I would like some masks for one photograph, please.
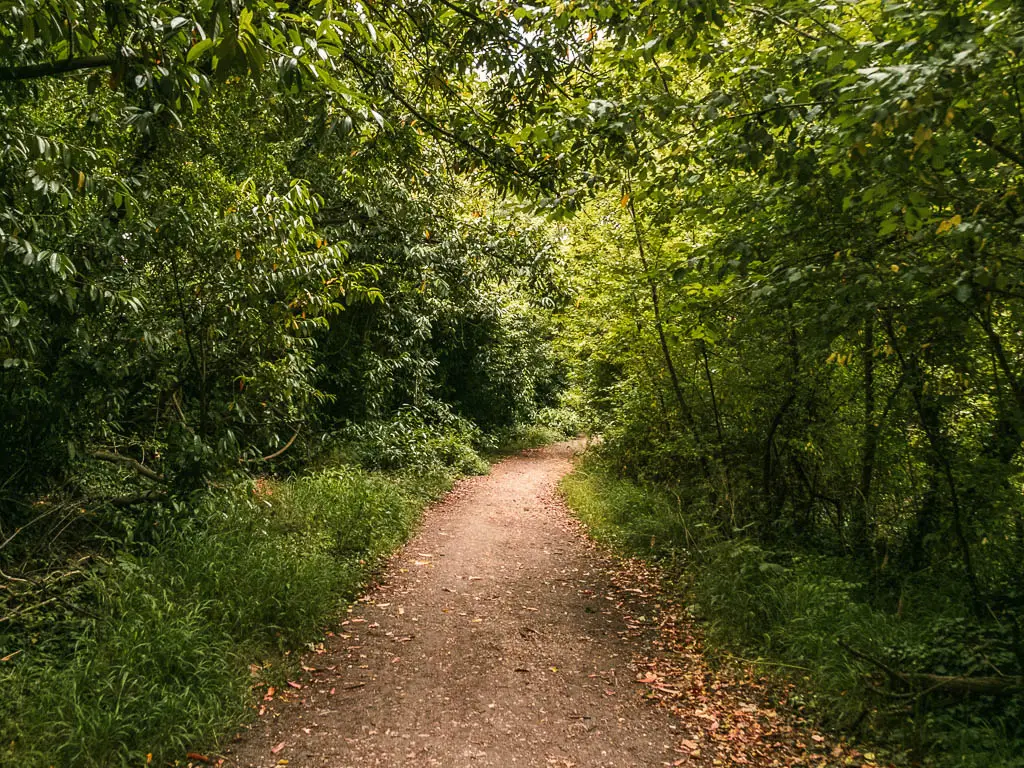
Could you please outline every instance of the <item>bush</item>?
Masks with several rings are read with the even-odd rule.
[[[446,474],[453,476],[467,474],[487,474],[490,465],[477,454],[477,449],[488,444],[483,434],[474,424],[454,414],[444,404],[436,404],[435,408],[427,410],[410,406],[402,409],[389,419],[351,425],[336,436],[336,451],[370,469],[389,470],[407,470]]]
[[[532,422],[518,424],[493,431],[493,439],[488,448],[493,452],[500,454],[512,453],[528,449],[536,448],[576,437],[583,431],[583,422],[576,412],[568,408],[540,408]]]
[[[694,612],[706,620],[709,637],[716,645],[752,651],[772,663],[783,663],[801,671],[807,697],[816,700],[819,715],[838,725],[849,725],[862,715],[865,704],[863,696],[849,696],[850,691],[865,693],[864,668],[838,644],[844,640],[875,656],[902,636],[896,618],[867,604],[861,597],[865,586],[842,576],[844,564],[835,559],[766,550],[745,537],[725,541],[711,548],[696,570],[689,575],[695,599]]]
[[[576,410],[565,407],[551,407],[539,409],[535,420],[535,424],[548,428],[558,435],[563,439],[577,437],[583,432],[585,427],[583,419]]]

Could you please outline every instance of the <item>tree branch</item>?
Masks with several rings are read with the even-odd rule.
[[[397,88],[386,82],[378,83],[400,104],[408,110],[410,114],[440,136],[492,165],[499,165],[509,169],[515,175],[524,177],[538,184],[540,179],[528,170],[518,166],[514,163],[500,161],[483,149],[434,121],[409,101]],[[348,61],[367,77],[375,80],[375,76],[371,69],[349,53],[343,53],[344,58]]]
[[[11,82],[59,75],[82,70],[101,68],[111,66],[116,62],[116,57],[108,55],[85,56],[61,60],[14,67],[0,67],[0,82]]]
[[[265,456],[261,457],[260,461],[270,461],[280,456],[290,448],[295,441],[301,430],[301,424],[296,428],[295,432],[291,438],[282,448],[275,452]]]
[[[1003,144],[994,138],[987,138],[978,131],[974,135],[979,142],[1021,167],[1024,168],[1024,156]]]
[[[1014,695],[1024,690],[1024,677],[991,677],[953,676],[925,673],[905,673],[895,669],[876,659],[855,649],[841,639],[837,643],[852,656],[875,666],[881,670],[894,682],[912,691],[921,687],[927,688],[920,695],[935,691],[941,691],[962,696],[1005,696]]]
[[[125,465],[131,468],[140,475],[156,482],[165,482],[165,476],[146,466],[140,462],[133,458],[103,450],[93,450],[89,455],[93,458],[112,463],[116,463]]]

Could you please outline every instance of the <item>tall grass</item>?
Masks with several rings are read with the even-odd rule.
[[[60,596],[72,608],[51,612],[32,634],[0,630],[0,656],[19,652],[0,668],[0,765],[24,768],[56,766],[140,766],[182,759],[188,750],[207,747],[251,714],[250,662],[282,658],[279,653],[318,638],[344,602],[357,595],[378,561],[407,537],[426,498],[446,488],[455,473],[451,470],[389,476],[346,466],[283,482],[260,480],[185,507],[169,508],[153,520],[158,532],[91,567],[74,590]]]
[[[1019,700],[969,701],[929,698],[912,701],[882,692],[871,675],[879,670],[850,655],[840,641],[907,671],[938,671],[945,674],[969,674],[992,664],[1013,667],[1005,654],[1012,654],[1012,628],[983,627],[964,616],[958,586],[936,575],[903,581],[895,598],[847,559],[769,548],[734,530],[725,531],[698,501],[687,502],[664,488],[640,485],[616,477],[596,460],[588,459],[561,484],[569,505],[597,539],[627,553],[661,561],[681,591],[685,591],[690,611],[703,622],[713,654],[722,659],[735,655],[761,663],[764,670],[796,683],[787,703],[807,708],[821,723],[891,747],[894,756],[937,766],[1024,766],[1024,704]]]

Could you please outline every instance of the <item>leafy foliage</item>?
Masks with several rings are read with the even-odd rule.
[[[10,533],[28,526],[91,541],[152,536],[152,518],[249,469],[299,465],[330,450],[355,452],[371,466],[476,468],[489,434],[514,432],[573,383],[579,408],[604,434],[603,457],[616,474],[669,487],[720,539],[723,569],[750,577],[754,605],[775,591],[783,608],[750,621],[804,648],[786,615],[842,626],[844,594],[900,617],[906,595],[926,581],[943,600],[919,610],[1006,645],[992,674],[1021,676],[1024,520],[1020,491],[1024,388],[1020,381],[1022,105],[1019,83],[1024,21],[1019,4],[997,0],[819,3],[797,0],[508,3],[503,0],[333,4],[10,0],[0,5],[0,387],[3,567],[48,568],[78,549]],[[661,508],[635,519],[684,550],[692,544]],[[920,650],[921,667],[978,670]],[[918,724],[944,717],[937,707],[917,712]]]
[[[427,2],[398,9],[368,4],[14,0],[0,3],[0,435],[0,677],[10,694],[0,706],[5,764],[113,765],[179,758],[187,746],[219,736],[246,713],[249,660],[314,639],[343,597],[350,597],[377,558],[406,535],[420,503],[461,473],[487,470],[477,451],[557,399],[565,371],[553,358],[551,314],[566,303],[562,265],[548,226],[495,191],[524,186],[532,163],[502,153],[492,135],[464,117],[488,110],[477,59],[483,49],[492,70],[511,57],[492,41],[524,36],[511,17],[483,23]],[[539,66],[524,80],[491,85],[522,93],[555,75]],[[421,67],[420,53],[443,48],[446,61]],[[457,90],[437,74],[450,67],[465,78]],[[238,492],[256,476],[257,498]]]
[[[605,433],[602,455],[615,474],[667,487],[720,537],[719,559],[705,561],[696,587],[718,595],[717,615],[774,654],[799,653],[809,668],[831,670],[836,638],[857,646],[844,604],[868,605],[883,625],[913,610],[919,651],[909,668],[924,673],[943,668],[978,677],[971,635],[1004,650],[984,674],[1018,679],[1021,668],[1022,571],[1021,426],[1018,265],[1021,247],[1018,59],[1024,19],[1014,3],[740,3],[717,6],[703,24],[684,15],[642,13],[649,26],[631,46],[620,29],[599,29],[586,88],[558,101],[546,126],[556,152],[572,149],[574,187],[548,203],[577,210],[568,225],[580,296],[564,341],[593,419]],[[1002,703],[954,702],[935,694],[916,697],[906,712],[922,730],[905,736],[917,756],[956,761],[970,750],[948,738],[929,756],[927,740],[965,713],[1004,734],[985,748],[1004,756],[1022,735],[997,715]],[[952,617],[970,627],[956,653],[966,662],[949,667],[922,649],[945,645],[929,629]],[[623,516],[630,530],[672,519],[660,508]],[[882,645],[860,650],[890,659],[903,641],[881,629]],[[865,717],[859,726],[882,729],[884,718]],[[831,656],[812,648],[828,642]],[[745,589],[726,591],[733,578]]]

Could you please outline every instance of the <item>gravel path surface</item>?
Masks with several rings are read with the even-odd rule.
[[[568,766],[592,767],[672,765],[679,756],[677,727],[670,713],[645,703],[634,660],[646,651],[646,633],[636,631],[647,608],[643,591],[614,585],[615,564],[589,543],[556,494],[556,483],[569,469],[577,444],[568,443],[526,452],[495,465],[489,476],[466,479],[426,513],[420,532],[394,558],[379,582],[354,608],[327,645],[304,658],[305,676],[283,691],[270,691],[260,720],[226,753],[226,765],[353,768],[376,766]]]

